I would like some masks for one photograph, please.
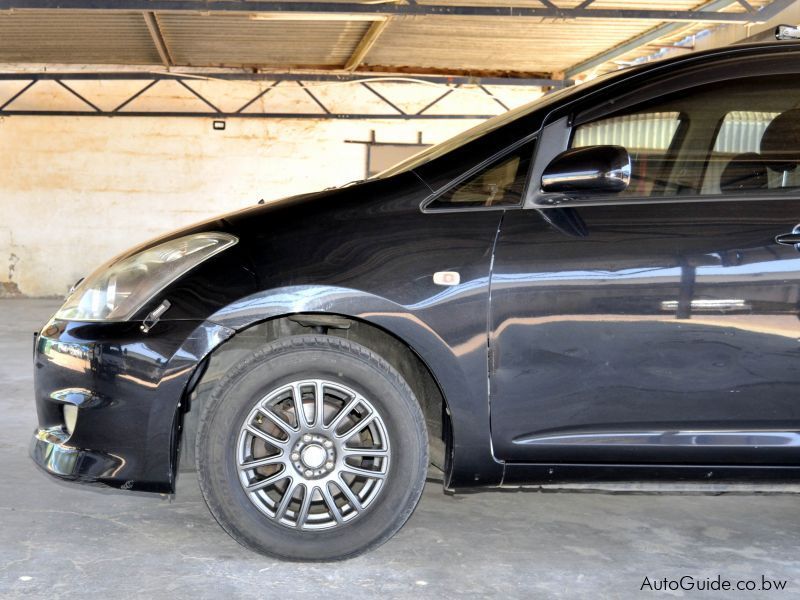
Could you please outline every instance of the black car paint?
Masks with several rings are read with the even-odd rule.
[[[627,85],[639,88],[641,78],[680,68],[701,70],[718,62],[759,63],[764,53],[792,63],[798,54],[784,45],[721,50],[636,70],[547,105],[411,171],[353,186],[256,207],[169,235],[214,229],[235,234],[241,242],[172,283],[126,323],[78,323],[53,320],[43,329],[35,347],[36,397],[41,430],[33,442],[34,460],[54,475],[134,489],[173,491],[180,406],[202,360],[232,336],[265,319],[302,312],[341,314],[372,323],[404,341],[429,367],[442,391],[452,419],[453,447],[447,485],[452,488],[577,479],[753,477],[774,478],[798,477],[796,432],[800,416],[792,402],[791,389],[796,386],[796,337],[744,331],[736,326],[699,325],[678,336],[675,324],[652,319],[655,302],[680,295],[677,269],[709,256],[730,257],[747,264],[779,260],[796,271],[796,251],[770,244],[771,237],[800,222],[800,215],[777,216],[753,231],[735,209],[713,235],[685,218],[669,220],[677,205],[664,206],[635,226],[619,222],[629,207],[580,207],[577,221],[568,210],[468,210],[427,214],[419,209],[425,200],[467,171],[491,159],[578,104],[602,104]],[[641,356],[642,338],[653,334],[677,349],[668,358],[685,365],[684,350],[696,342],[712,351],[703,363],[689,365],[709,395],[706,428],[768,429],[784,440],[755,453],[753,440],[742,440],[732,454],[711,435],[709,444],[687,443],[657,434],[681,426],[680,402],[698,398],[674,372],[664,374]],[[571,434],[623,425],[636,433],[656,432],[648,444],[533,444],[547,424],[576,414],[585,412]],[[725,376],[732,374],[745,345],[752,343],[775,364],[738,372],[734,387],[748,390],[731,415],[724,412]],[[608,274],[639,267],[670,271],[663,283],[636,283]],[[63,402],[80,404],[78,427],[68,441],[57,435]],[[141,320],[166,297],[171,309],[149,333],[139,331]],[[459,271],[461,284],[444,288],[433,283],[434,271]],[[763,307],[754,317],[775,314],[796,318],[798,308],[788,305]],[[729,290],[745,300],[758,294],[751,277]],[[667,385],[649,405],[635,395],[658,383]],[[582,378],[599,374],[605,383],[596,399]],[[617,397],[616,377],[631,377],[625,398]],[[623,330],[623,342],[611,361],[602,361],[611,343],[618,344]],[[583,292],[564,291],[564,274]],[[735,335],[739,349],[718,352]],[[529,368],[545,366],[545,379],[534,377]],[[722,361],[722,379],[712,374],[717,356]],[[579,221],[586,225],[585,238],[571,230]],[[602,254],[617,245],[632,254]],[[568,402],[555,386],[566,381]],[[726,271],[723,257],[709,267]],[[770,411],[783,411],[778,419],[764,419]],[[561,318],[567,309],[582,320]],[[646,377],[642,383],[633,382],[632,374]]]
[[[91,323],[51,321],[37,338],[35,360],[35,390],[40,431],[34,439],[32,449],[35,461],[54,475],[130,489],[163,492],[172,492],[175,478],[178,406],[193,372],[207,353],[233,334],[232,330],[214,323],[190,320],[162,321],[146,336],[139,329],[139,322]],[[58,431],[63,422],[61,405],[65,403],[76,404],[80,413],[80,423],[68,440]]]
[[[502,460],[538,462],[581,462],[588,456],[599,463],[797,464],[800,453],[800,407],[795,394],[800,385],[800,359],[797,291],[800,287],[800,254],[794,248],[776,245],[774,238],[800,220],[800,202],[789,201],[597,206],[578,209],[589,235],[567,238],[524,210],[506,214],[497,247],[492,282],[492,432],[496,456]],[[717,301],[720,307],[703,311],[703,304]]]
[[[491,458],[486,373],[486,322],[491,254],[502,212],[484,211],[461,215],[453,228],[453,214],[425,215],[418,206],[431,192],[413,173],[406,174],[307,198],[258,207],[229,216],[213,225],[240,237],[234,253],[223,252],[165,290],[130,323],[83,324],[55,322],[44,329],[38,341],[36,382],[41,428],[57,423],[63,389],[82,387],[111,398],[111,408],[100,403],[80,412],[79,422],[70,444],[113,455],[123,452],[124,466],[100,478],[104,483],[138,489],[170,489],[174,479],[174,461],[166,460],[174,451],[177,402],[191,375],[183,361],[198,361],[228,336],[266,319],[300,312],[342,314],[370,322],[405,341],[434,372],[447,398],[458,398],[458,408],[451,411],[452,426],[458,437],[453,455],[453,486],[460,480],[473,485],[500,483],[503,465]],[[96,359],[83,372],[66,375],[58,364],[76,341]],[[164,297],[173,305],[148,335],[138,331],[138,323]],[[448,288],[433,284],[433,271],[459,269],[462,285]],[[192,349],[181,342],[203,325],[211,330],[196,332]],[[107,431],[112,440],[93,433]],[[218,273],[224,273],[227,283],[220,282]]]

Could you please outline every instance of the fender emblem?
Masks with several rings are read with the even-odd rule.
[[[460,273],[453,271],[440,271],[434,273],[433,278],[433,282],[438,285],[447,286],[452,286],[460,284]]]

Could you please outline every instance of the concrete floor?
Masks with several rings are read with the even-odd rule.
[[[584,493],[492,493],[447,497],[438,485],[429,483],[419,508],[400,534],[375,552],[344,563],[307,565],[282,563],[250,553],[227,536],[208,513],[192,474],[182,474],[174,502],[160,497],[61,483],[37,470],[27,456],[28,441],[35,424],[31,376],[31,334],[56,308],[54,301],[0,300],[0,380],[3,390],[0,407],[4,428],[0,451],[0,598],[256,598],[291,597],[350,598],[374,597],[395,598],[484,596],[575,598],[638,597],[644,578],[721,577],[736,580],[769,578],[789,580],[785,593],[764,593],[763,597],[788,597],[800,593],[800,498],[791,495],[663,496]],[[701,593],[672,591],[671,596],[730,598],[731,594]]]

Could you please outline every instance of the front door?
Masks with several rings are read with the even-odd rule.
[[[737,81],[705,86],[579,125],[572,132],[570,145],[612,144],[625,146],[633,158],[633,180],[627,191],[595,205],[507,212],[496,247],[491,287],[490,372],[492,442],[497,459],[524,462],[604,463],[783,464],[800,461],[800,251],[775,239],[800,224],[800,111],[800,85],[778,78],[765,76],[757,81]]]

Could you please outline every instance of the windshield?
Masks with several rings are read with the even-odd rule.
[[[619,69],[603,75],[586,84],[565,87],[541,97],[531,102],[491,118],[457,135],[438,144],[429,147],[413,155],[388,169],[373,176],[372,179],[385,178],[409,170],[415,169],[421,165],[452,151],[518,118],[533,112],[567,96],[594,86],[620,73]]]

